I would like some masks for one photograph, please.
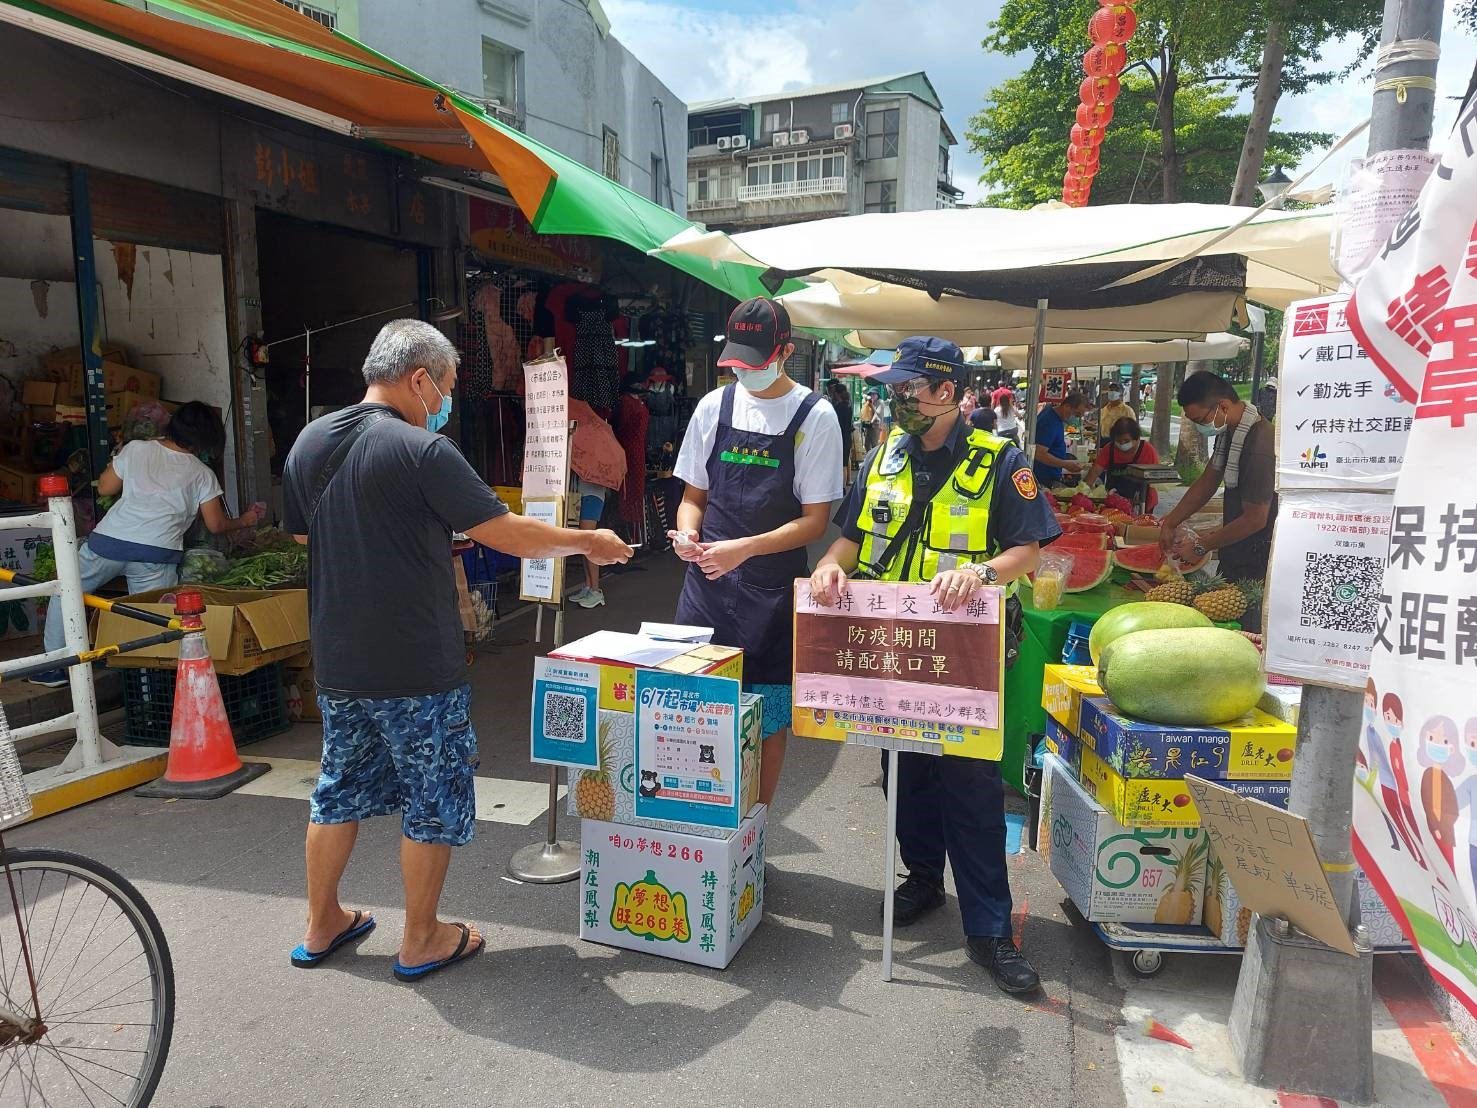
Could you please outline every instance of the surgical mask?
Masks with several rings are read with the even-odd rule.
[[[1445,764],[1449,759],[1452,752],[1449,746],[1433,742],[1426,742],[1426,754],[1436,765]]]
[[[1467,761],[1475,768],[1477,768],[1477,746],[1468,746],[1466,753]]]
[[[1207,437],[1213,436],[1225,429],[1226,425],[1224,421],[1218,424],[1214,421],[1219,413],[1219,408],[1212,415],[1212,421],[1208,423],[1202,423],[1191,420],[1194,427],[1203,435]]]
[[[1135,449],[1138,444],[1138,440],[1134,439],[1128,439],[1130,440],[1116,441],[1115,444],[1120,451],[1127,452]]]
[[[781,371],[779,365],[773,365],[767,368],[756,370],[735,367],[735,372],[738,382],[747,390],[752,393],[762,392],[770,387],[777,381]]]
[[[429,379],[441,398],[439,409],[434,413],[430,411],[423,398],[417,392],[417,397],[421,400],[423,407],[426,411],[426,429],[433,433],[441,431],[449,421],[453,405],[452,395],[442,393],[438,386],[428,375]]]

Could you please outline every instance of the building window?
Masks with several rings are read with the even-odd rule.
[[[483,98],[515,114],[519,109],[520,73],[522,54],[491,40],[482,38],[482,51]]]
[[[831,150],[787,154],[758,155],[750,158],[745,168],[743,186],[738,199],[750,201],[786,197],[845,193],[847,185],[847,158],[843,150]]]
[[[278,0],[285,6],[309,18],[331,30],[336,28],[337,19],[336,12],[305,3],[297,2],[297,0]]]
[[[949,151],[947,146],[941,146],[939,150],[939,157],[938,170],[939,180],[946,181],[950,179],[949,164]]]
[[[865,187],[865,211],[869,213],[889,213],[896,212],[896,180],[868,182]]]
[[[688,210],[693,211],[730,205],[736,201],[739,176],[739,169],[735,164],[729,163],[724,165],[700,167],[690,169],[688,184]]]
[[[651,197],[653,201],[662,206],[668,206],[664,196],[664,178],[665,174],[664,159],[658,155],[652,154],[650,161],[651,187]]]
[[[768,113],[764,115],[762,133],[767,136],[772,134],[780,129],[780,113]]]
[[[851,105],[846,102],[831,103],[831,124],[838,124],[845,123],[850,121],[850,111]]]
[[[606,125],[602,130],[602,173],[610,179],[620,181],[620,156],[619,141],[617,133]]]
[[[896,107],[882,110],[868,112],[866,119],[866,156],[869,160],[884,158],[897,157],[899,153],[899,111]]]

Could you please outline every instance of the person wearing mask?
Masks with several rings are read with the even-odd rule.
[[[1013,391],[1008,388],[1001,387],[992,397],[996,419],[995,433],[1019,446],[1020,444],[1020,421]]]
[[[1136,420],[1137,416],[1133,409],[1123,401],[1123,393],[1120,385],[1114,383],[1108,385],[1106,391],[1107,402],[1099,411],[1098,433],[1100,445],[1106,445],[1111,441],[1112,429],[1120,419],[1127,418]]]
[[[170,587],[178,582],[184,535],[199,515],[213,535],[255,526],[264,517],[265,505],[253,505],[237,518],[227,515],[221,484],[205,461],[221,458],[226,438],[220,415],[203,403],[193,401],[178,408],[165,427],[162,439],[128,441],[116,454],[97,482],[98,494],[119,497],[77,551],[83,592],[92,592],[120,575],[126,577],[130,594]],[[65,637],[60,604],[49,604],[43,638],[46,652],[62,649]],[[65,686],[69,679],[65,668],[32,675],[31,683],[53,688]]]
[[[1216,439],[1207,467],[1161,524],[1160,542],[1164,549],[1184,561],[1192,561],[1210,550],[1218,553],[1220,575],[1231,581],[1265,580],[1276,513],[1276,455],[1274,427],[1255,407],[1240,400],[1233,386],[1223,377],[1208,371],[1189,375],[1180,385],[1177,398],[1184,415],[1202,435]],[[1219,487],[1224,486],[1222,526],[1192,537],[1175,535],[1182,523],[1209,502]]]
[[[850,394],[842,382],[833,378],[827,385],[827,396],[835,411],[842,437],[843,471],[844,482],[849,484],[853,461],[852,450],[854,419]]]
[[[733,371],[738,381],[701,398],[692,416],[677,461],[676,476],[687,484],[670,537],[678,557],[689,563],[675,616],[677,623],[714,628],[713,643],[744,649],[744,687],[764,697],[760,801],[772,803],[783,765],[792,698],[793,580],[807,575],[806,545],[826,533],[831,504],[842,496],[842,438],[834,407],[788,377],[783,366],[794,350],[788,314],[782,303],[762,297],[741,303],[730,316],[719,365]]]
[[[1100,449],[1084,480],[1084,484],[1091,489],[1100,477],[1105,477],[1106,488],[1131,500],[1142,488],[1139,483],[1125,479],[1125,472],[1128,466],[1158,464],[1159,458],[1153,445],[1143,439],[1140,425],[1135,418],[1128,416],[1119,419],[1108,428],[1109,442]],[[1152,485],[1148,487],[1144,509],[1152,514],[1158,502],[1157,492]]]
[[[841,532],[811,576],[812,595],[824,606],[839,603],[850,579],[927,582],[939,606],[954,611],[986,584],[1006,587],[1007,667],[1017,651],[1021,607],[1013,595],[1017,581],[1037,568],[1040,547],[1062,533],[1021,451],[992,433],[970,429],[958,412],[958,388],[965,369],[959,347],[945,339],[919,336],[902,341],[894,364],[878,378],[893,390],[897,426],[885,444],[867,456],[853,490],[834,518]],[[1039,976],[1013,942],[1003,785],[998,762],[905,752],[898,755],[898,781],[887,781],[888,756],[883,756],[884,786],[897,788],[897,838],[908,875],[895,891],[895,924],[906,927],[945,903],[944,870],[946,860],[954,874],[969,958],[989,971],[999,988],[1015,995],[1039,988]],[[925,533],[939,546],[915,541]]]
[[[1083,467],[1069,451],[1066,435],[1067,424],[1081,419],[1088,409],[1087,401],[1080,391],[1073,390],[1057,403],[1042,407],[1036,418],[1033,467],[1036,480],[1041,486],[1049,489],[1060,483],[1063,473],[1081,474]]]
[[[961,416],[967,421],[978,405],[978,398],[973,388],[965,388],[963,397],[960,402],[960,408]]]

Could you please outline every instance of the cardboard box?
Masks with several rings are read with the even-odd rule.
[[[1042,690],[1042,706],[1050,717],[1056,720],[1069,732],[1075,735],[1080,731],[1080,714],[1084,697],[1102,697],[1103,692],[1096,682],[1096,668],[1092,666],[1075,666],[1059,664],[1051,664],[1044,667]]]
[[[145,392],[127,391],[109,392],[107,396],[107,422],[109,426],[120,426],[128,414],[138,404],[152,401],[157,402],[157,396],[151,396]]]
[[[669,672],[725,677],[742,680],[743,652],[737,648],[702,644],[653,668]],[[600,663],[600,682],[599,705],[601,709],[630,713],[634,711],[635,667],[593,659]],[[549,652],[549,657],[591,661],[557,649]]]
[[[40,503],[41,497],[37,488],[37,483],[41,477],[57,472],[53,470],[41,473],[34,473],[13,465],[0,465],[0,500],[11,501],[26,504]]]
[[[81,346],[72,346],[53,350],[40,358],[41,371],[52,380],[60,381],[65,380],[72,364],[81,364],[83,356]],[[105,360],[126,361],[127,353],[123,345],[116,343],[100,343],[100,355]]]
[[[206,605],[204,629],[216,673],[238,676],[303,653],[309,642],[309,621],[306,589],[236,591],[200,586]],[[101,647],[157,634],[160,628],[111,612],[101,612],[98,619],[94,644]],[[126,668],[174,668],[178,657],[178,642],[153,645],[109,660],[109,665]],[[148,592],[125,598],[129,605],[172,617],[175,587]],[[167,595],[171,603],[160,602]]]
[[[1117,822],[1073,777],[1065,763],[1050,754],[1045,760],[1040,842],[1046,846],[1050,868],[1078,909],[1091,921],[1106,922],[1195,924],[1201,920],[1204,904],[1206,837],[1199,828],[1132,830]]]
[[[289,716],[295,721],[310,722],[321,722],[322,716],[317,701],[317,689],[311,652],[286,660],[283,664]]]
[[[696,823],[637,818],[635,814],[636,759],[635,738],[635,713],[604,709],[599,712],[598,726],[602,744],[603,772],[570,768],[568,772],[568,814],[586,819],[678,832],[697,836],[726,838],[732,834],[732,829],[711,827]],[[762,719],[763,697],[756,694],[743,694],[741,698],[741,766],[740,801],[743,811],[748,812],[757,804],[762,756]]]
[[[1146,778],[1127,778],[1117,773],[1084,742],[1081,751],[1080,781],[1097,801],[1121,823],[1129,827],[1186,828],[1199,826],[1199,814],[1191,794],[1182,779]],[[1286,809],[1290,793],[1290,781],[1222,780],[1217,783],[1240,794]]]
[[[1302,685],[1269,684],[1258,705],[1258,709],[1296,728],[1299,722]]]
[[[133,392],[156,400],[160,394],[161,379],[158,374],[126,365],[116,361],[104,360],[102,367],[105,392],[109,394],[127,392]],[[83,365],[80,360],[70,364],[67,369],[66,383],[68,396],[74,398],[85,397]]]
[[[1253,913],[1242,905],[1238,895],[1225,870],[1225,864],[1213,847],[1209,856],[1203,918],[1204,924],[1225,946],[1245,948]],[[1363,871],[1359,869],[1356,873],[1361,922],[1367,929],[1371,944],[1378,950],[1406,950],[1410,948],[1400,927]]]
[[[727,966],[761,920],[764,899],[766,808],[758,805],[727,839],[714,839],[657,831],[649,834],[637,828],[593,820],[584,821],[582,829],[583,858],[580,939],[721,969]]]
[[[1079,737],[1066,730],[1060,722],[1053,718],[1048,717],[1045,728],[1044,741],[1047,752],[1059,758],[1076,775],[1080,770],[1082,744]]]
[[[51,380],[28,380],[23,382],[22,395],[22,403],[28,407],[52,407],[56,404],[58,397],[58,383]]]
[[[1291,780],[1296,728],[1256,709],[1240,720],[1218,727],[1171,727],[1128,718],[1117,713],[1106,697],[1083,698],[1079,734],[1104,762],[1125,777],[1179,779],[1189,772],[1209,780]]]

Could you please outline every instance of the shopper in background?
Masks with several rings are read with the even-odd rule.
[[[392,972],[401,980],[416,980],[479,952],[485,942],[475,926],[438,920],[437,909],[453,847],[472,838],[477,740],[470,721],[470,686],[451,555],[451,535],[460,531],[483,545],[523,559],[580,554],[601,564],[627,561],[633,550],[611,531],[578,531],[510,512],[440,431],[450,417],[459,355],[446,337],[426,322],[401,318],[383,326],[364,360],[365,401],[311,422],[298,437],[285,464],[283,484],[285,528],[310,547],[309,592],[311,641],[323,723],[323,751],[306,834],[307,923],[303,941],[290,955],[294,966],[312,967],[374,928],[372,915],[342,907],[338,889],[364,818],[401,812],[400,864],[405,892],[405,925]]]
[[[677,460],[676,475],[687,484],[671,539],[678,557],[689,563],[676,613],[677,623],[714,628],[713,643],[744,649],[744,687],[764,697],[760,801],[772,803],[783,764],[792,699],[793,579],[808,576],[806,546],[826,533],[831,504],[842,496],[842,440],[834,407],[787,376],[783,365],[795,350],[785,306],[764,297],[742,302],[730,317],[719,365],[732,370],[738,381],[701,398],[692,416]]]
[[[1099,411],[1098,433],[1099,445],[1106,445],[1111,441],[1112,429],[1119,420],[1127,418],[1136,421],[1137,416],[1133,409],[1123,401],[1122,386],[1115,382],[1109,384],[1106,389],[1107,402]]]
[[[845,484],[849,485],[854,461],[852,448],[854,423],[851,395],[843,383],[834,378],[828,382],[826,389],[827,396],[836,413],[842,437],[843,475]]]
[[[869,451],[875,447],[880,438],[883,427],[883,421],[880,413],[881,399],[879,389],[868,388],[861,409],[860,418],[865,434],[865,449]]]
[[[967,422],[978,405],[978,398],[974,388],[966,388],[959,405],[961,415]]]
[[[968,418],[969,425],[978,430],[996,433],[997,417],[994,409],[987,405],[982,405],[973,409]]]
[[[576,493],[579,499],[579,530],[592,531],[598,529],[604,510],[606,500],[611,490],[576,475],[575,479]],[[569,601],[585,609],[590,609],[604,605],[606,601],[601,585],[600,564],[589,558],[584,558],[585,585],[568,596]]]
[[[1020,420],[1013,391],[1007,387],[1002,387],[992,394],[996,418],[995,433],[1007,439],[1020,446]]]
[[[1087,401],[1080,391],[1073,390],[1058,402],[1043,406],[1036,416],[1034,447],[1033,472],[1038,483],[1049,490],[1061,481],[1063,472],[1077,474],[1082,472],[1083,465],[1074,458],[1067,446],[1066,429],[1068,422],[1080,420],[1088,409]]]
[[[213,535],[255,526],[265,514],[265,505],[252,505],[239,518],[227,515],[221,484],[204,459],[218,460],[224,451],[225,433],[220,416],[204,403],[192,402],[181,406],[166,423],[161,439],[127,441],[97,480],[98,494],[119,497],[77,551],[83,592],[92,592],[120,575],[126,577],[130,594],[172,586],[178,582],[184,534],[200,515]],[[43,638],[46,652],[61,650],[65,637],[60,603],[49,604]],[[65,668],[32,675],[30,682],[47,687],[63,687],[69,682]]]

